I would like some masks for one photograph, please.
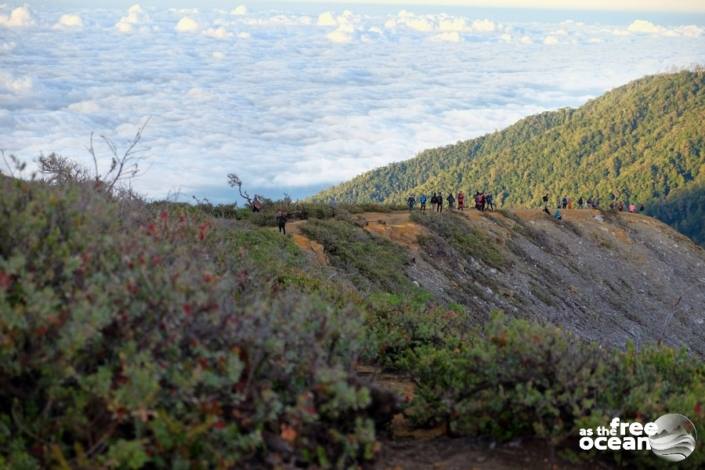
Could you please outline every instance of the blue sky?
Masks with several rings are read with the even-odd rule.
[[[500,129],[529,114],[579,104],[638,77],[705,63],[705,18],[702,14],[648,11],[536,10],[458,6],[339,5],[335,3],[259,3],[240,6],[238,2],[199,2],[199,8],[165,7],[165,2],[148,3],[116,2],[117,7],[81,7],[88,2],[50,1],[0,5],[0,147],[30,162],[42,153],[57,152],[89,164],[86,148],[91,131],[108,136],[123,146],[145,119],[152,118],[144,136],[145,174],[133,183],[136,189],[154,199],[177,193],[227,201],[233,197],[224,175],[237,171],[252,190],[277,198],[285,192],[299,198],[378,166],[410,158],[425,148],[444,145]],[[102,165],[109,163],[105,148],[99,151]]]

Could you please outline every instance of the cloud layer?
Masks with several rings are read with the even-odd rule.
[[[90,132],[104,133],[124,145],[142,121],[152,117],[144,139],[148,171],[134,186],[154,198],[174,192],[225,197],[227,172],[238,172],[252,189],[275,196],[288,192],[296,197],[390,162],[409,158],[424,148],[452,143],[501,128],[529,114],[565,106],[577,106],[613,87],[644,75],[705,62],[705,32],[701,24],[663,25],[637,18],[616,25],[569,21],[504,22],[492,17],[402,12],[387,14],[359,11],[319,11],[311,14],[249,9],[244,6],[226,10],[177,9],[155,10],[135,5],[127,10],[65,11],[27,7],[0,8],[0,147],[27,159],[54,151],[89,162],[85,149]]]

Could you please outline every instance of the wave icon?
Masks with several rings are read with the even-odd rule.
[[[658,431],[649,438],[652,450],[654,454],[668,461],[675,462],[681,461],[688,457],[695,449],[696,445],[696,429],[692,422],[685,416],[678,414],[668,414],[662,416],[655,421]]]

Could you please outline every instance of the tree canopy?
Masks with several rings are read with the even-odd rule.
[[[415,158],[376,169],[316,195],[315,199],[342,202],[385,202],[402,203],[409,194],[463,190],[472,193],[477,190],[493,192],[500,206],[511,207],[538,206],[543,194],[549,194],[552,201],[566,195],[575,199],[597,197],[606,202],[612,194],[617,198],[646,205],[650,212],[702,243],[705,239],[704,199],[705,181],[705,68],[645,77],[613,90],[576,109],[561,109],[528,117],[503,130],[452,145],[423,151]]]

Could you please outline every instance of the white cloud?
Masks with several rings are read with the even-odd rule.
[[[494,32],[497,27],[496,23],[492,21],[487,19],[477,20],[473,21],[472,26],[473,31],[480,32]]]
[[[331,12],[325,12],[320,14],[317,21],[317,25],[320,26],[337,26],[337,21],[334,16]]]
[[[462,39],[460,34],[456,31],[448,31],[432,36],[431,40],[435,41],[446,42],[451,42],[456,43],[461,42]]]
[[[442,32],[464,32],[469,30],[468,26],[464,18],[445,18],[440,20],[438,26],[438,30]]]
[[[694,25],[686,25],[675,28],[675,32],[680,35],[693,38],[702,36],[705,32],[704,28]]]
[[[422,32],[430,32],[434,30],[434,25],[428,20],[424,18],[419,18],[412,17],[405,19],[404,23],[408,27],[414,30]]]
[[[627,31],[634,33],[661,34],[668,32],[666,28],[645,20],[635,20],[628,26]]]
[[[549,35],[544,38],[543,43],[546,45],[556,45],[560,42],[558,40],[555,36],[551,35]]]
[[[195,20],[190,17],[186,16],[182,18],[177,24],[175,28],[176,31],[182,33],[195,33],[199,31],[201,27],[199,23]]]
[[[16,48],[16,43],[14,42],[3,42],[1,43],[0,44],[0,54],[3,54],[8,53],[12,51]]]
[[[244,5],[240,5],[231,11],[231,14],[235,16],[243,16],[247,15],[248,11],[247,7]]]
[[[14,94],[25,94],[32,91],[33,85],[33,81],[31,77],[26,77],[16,78],[11,75],[4,72],[0,72],[0,87]]]
[[[695,25],[685,25],[676,27],[672,29],[644,20],[635,20],[627,27],[626,31],[622,30],[615,31],[615,34],[627,34],[631,33],[638,34],[642,34],[657,35],[669,37],[676,37],[681,36],[694,38],[699,37],[705,33],[705,29]]]
[[[53,28],[60,29],[79,29],[83,27],[83,23],[82,19],[79,15],[67,14],[63,14]]]
[[[84,26],[69,34],[50,28],[60,15],[54,7],[36,11],[36,22],[45,27],[0,35],[0,133],[3,147],[27,160],[54,151],[91,162],[85,150],[91,130],[115,138],[118,144],[134,136],[135,126],[153,115],[142,142],[150,149],[146,175],[135,182],[135,189],[154,198],[180,187],[184,194],[206,195],[216,202],[232,194],[221,177],[231,171],[239,172],[251,190],[278,197],[286,190],[296,197],[386,163],[407,158],[425,148],[447,144],[505,127],[528,114],[578,104],[640,76],[703,61],[705,44],[701,25],[667,26],[674,36],[662,41],[660,34],[627,32],[628,21],[621,29],[627,37],[614,35],[614,26],[596,23],[556,22],[554,16],[502,24],[497,19],[446,14],[382,13],[358,4],[354,12],[332,12],[317,25],[319,17],[298,13],[283,3],[274,10],[259,8],[243,16],[203,8],[199,13],[153,8],[148,15],[137,5],[128,10],[86,9],[70,12],[81,16]],[[174,26],[184,15],[200,22],[198,37],[178,33]],[[117,23],[134,32],[149,31],[142,39],[120,34],[103,34],[103,27]],[[550,35],[569,47],[537,47]],[[426,22],[422,32],[406,25],[417,21]],[[47,44],[55,51],[72,50],[70,55],[52,53]],[[115,61],[95,60],[99,57],[116,57]],[[220,42],[205,37],[230,38]],[[537,46],[521,46],[522,40]]]
[[[351,42],[353,38],[350,31],[346,28],[339,28],[327,34],[327,38],[332,42],[337,43],[347,43]]]
[[[116,23],[115,28],[122,33],[129,33],[134,31],[135,26],[145,24],[151,21],[149,17],[139,4],[133,4],[128,10],[128,15],[120,18],[120,20]]]
[[[533,41],[531,37],[527,35],[523,35],[519,40],[520,43],[526,45],[533,44]]]
[[[34,25],[34,19],[32,14],[28,7],[22,6],[23,7],[18,7],[12,10],[9,16],[0,14],[0,25],[9,28],[13,28],[26,27]]]
[[[210,28],[202,32],[204,35],[212,38],[219,39],[227,39],[233,36],[233,33],[229,32],[223,27],[217,28]]]
[[[99,106],[94,100],[88,100],[70,104],[68,107],[69,110],[83,114],[88,114],[97,113],[101,110]]]

